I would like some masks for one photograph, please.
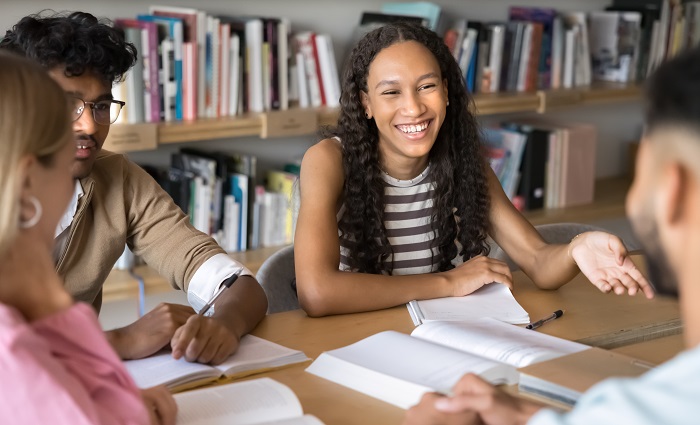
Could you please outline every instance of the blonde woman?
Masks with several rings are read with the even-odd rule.
[[[0,417],[3,423],[24,424],[110,424],[173,423],[176,409],[173,399],[163,388],[151,389],[142,394],[129,376],[98,325],[95,313],[89,305],[73,302],[56,273],[51,255],[57,223],[66,208],[75,186],[70,172],[75,150],[67,99],[62,89],[37,65],[5,52],[0,52],[0,378]]]

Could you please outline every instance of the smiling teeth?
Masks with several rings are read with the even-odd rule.
[[[428,126],[428,122],[423,122],[416,125],[398,125],[397,128],[403,132],[406,133],[414,133],[424,131]]]
[[[89,147],[82,145],[77,145],[77,148],[80,149],[86,149]]]

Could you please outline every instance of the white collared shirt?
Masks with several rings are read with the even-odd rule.
[[[70,228],[74,217],[77,211],[79,199],[85,194],[79,180],[75,179],[75,185],[74,192],[66,210],[62,216],[57,226],[55,233],[55,241],[53,254],[54,262],[58,262],[60,255],[65,249]]]

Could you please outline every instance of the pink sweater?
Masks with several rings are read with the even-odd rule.
[[[93,311],[87,304],[77,304],[69,309],[34,322],[29,323],[12,307],[0,303],[0,422],[10,424],[148,424],[149,418],[138,389],[104,336]]]

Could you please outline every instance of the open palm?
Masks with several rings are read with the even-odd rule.
[[[635,295],[639,290],[643,291],[647,298],[652,298],[655,293],[647,280],[636,267],[629,257],[623,243],[617,236],[603,232],[586,232],[572,242],[571,255],[581,271],[589,280],[603,292],[612,291],[618,295],[626,292],[630,295]]]

